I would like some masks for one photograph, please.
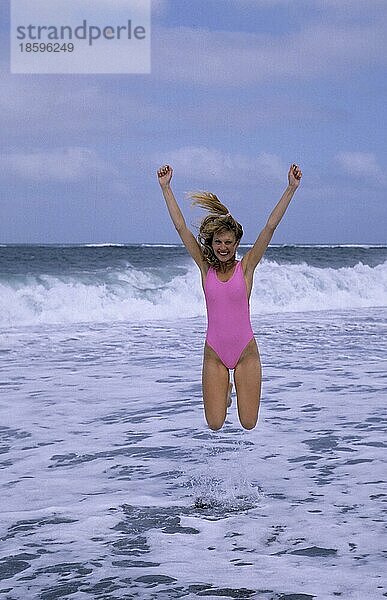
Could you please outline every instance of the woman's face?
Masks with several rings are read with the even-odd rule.
[[[232,231],[228,230],[223,230],[214,234],[212,242],[212,247],[215,255],[220,262],[226,262],[232,258],[235,255],[238,244],[236,241],[235,235]]]

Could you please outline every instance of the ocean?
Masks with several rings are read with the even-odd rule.
[[[205,307],[198,270],[181,245],[1,245],[0,249],[0,495],[1,513],[0,596],[6,600],[109,599],[167,600],[171,599],[226,598],[270,600],[381,600],[387,596],[385,519],[387,344],[387,246],[270,246],[256,271],[250,315],[260,351],[263,371],[262,396],[258,426],[252,431],[242,430],[237,417],[235,396],[223,429],[214,433],[205,425],[201,394],[201,363],[206,326]],[[241,246],[239,257],[248,249]]]

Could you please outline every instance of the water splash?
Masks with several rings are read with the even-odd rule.
[[[250,480],[249,456],[252,445],[241,442],[234,442],[233,447],[218,445],[212,445],[205,450],[207,456],[204,462],[205,473],[201,464],[201,471],[190,475],[189,482],[192,492],[194,507],[214,515],[221,511],[224,517],[224,513],[237,512],[252,509],[260,503],[262,496],[262,490],[256,482]]]
[[[251,483],[245,479],[238,481],[231,482],[223,481],[208,476],[204,476],[193,482],[195,497],[194,504],[195,508],[206,510],[222,509],[228,512],[237,512],[247,510],[253,508],[258,504],[261,497],[260,490]]]

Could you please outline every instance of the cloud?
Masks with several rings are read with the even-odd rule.
[[[169,1],[167,0],[151,0],[151,14],[154,15],[154,14],[159,15],[164,14],[168,9],[169,5]]]
[[[336,155],[335,160],[345,173],[357,178],[364,178],[368,181],[372,180],[384,185],[387,181],[387,179],[384,170],[378,163],[376,156],[372,153],[368,152],[347,152],[343,151]]]
[[[96,152],[87,148],[77,147],[71,147],[63,149],[56,149],[52,151],[42,151],[11,153],[5,153],[0,155],[0,167],[3,175],[13,175],[24,179],[41,182],[53,181],[62,182],[70,182],[79,181],[91,176],[95,176],[99,174],[107,175],[109,173],[113,174],[114,170],[109,164],[98,156]]]
[[[238,154],[228,154],[215,149],[202,146],[186,146],[165,153],[162,157],[158,155],[154,156],[155,163],[160,164],[168,163],[181,175],[197,181],[203,182],[207,179],[224,182],[233,182],[242,177],[259,178],[265,181],[283,181],[289,167],[276,155],[263,152],[254,157]]]
[[[236,5],[251,8],[256,8],[260,10],[263,8],[272,7],[276,7],[279,5],[287,5],[294,4],[294,0],[233,0]]]
[[[131,79],[125,78],[117,84],[115,78],[103,79],[99,77],[78,78],[77,76],[66,78],[48,76],[43,87],[39,77],[12,76],[5,72],[6,68],[4,64],[0,66],[2,73],[2,92],[0,96],[0,125],[3,148],[16,148],[21,150],[35,148],[37,139],[45,147],[56,147],[60,138],[62,147],[83,146],[86,138],[93,145],[97,139],[105,143],[107,139],[118,141],[132,139],[139,135],[144,135],[144,126],[158,122],[158,128],[170,124],[173,115],[171,110],[149,97],[149,88],[140,84],[134,88]],[[148,136],[154,135],[152,128]]]
[[[352,0],[313,0],[313,4],[308,0],[297,0],[296,10],[301,11],[305,6],[309,11],[314,9],[321,14],[321,9],[325,10],[324,17],[337,17],[337,11],[344,12],[349,16],[359,15],[360,13],[371,14],[373,15],[381,10],[386,8],[385,0],[360,0],[356,2]],[[295,3],[294,0],[233,0],[237,7],[243,6],[245,8],[255,8],[259,10],[273,7],[276,8],[280,5],[294,7]]]
[[[301,113],[304,123],[340,121],[346,117],[344,108],[324,106],[305,96],[294,98],[290,95],[285,97],[263,87],[246,96],[211,93],[202,88],[182,100],[182,90],[167,94],[161,92],[159,82],[151,82],[151,87],[158,93],[150,94],[148,82],[133,87],[128,79],[117,85],[114,80],[105,81],[97,77],[82,79],[46,78],[44,87],[38,78],[17,77],[3,73],[0,100],[0,128],[3,134],[2,146],[23,150],[36,148],[38,139],[42,147],[57,146],[60,138],[62,146],[83,146],[85,138],[93,144],[100,141],[114,140],[116,149],[127,148],[136,138],[141,140],[141,144],[154,146],[154,140],[176,135],[176,122],[180,137],[192,137],[192,131],[202,132],[206,135],[216,135],[225,128],[239,134],[246,131],[251,135],[262,127],[288,120],[298,120]]]
[[[184,27],[166,28],[154,28],[153,57],[152,75],[168,81],[179,81],[194,85],[220,86],[224,85],[236,87],[264,81],[309,79],[326,75],[337,77],[354,72],[363,66],[383,65],[387,63],[386,38],[383,23],[377,22],[373,24],[329,25],[322,23],[308,25],[294,33],[279,35],[224,31],[213,31],[208,29]]]

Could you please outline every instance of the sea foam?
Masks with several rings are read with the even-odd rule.
[[[141,321],[173,319],[177,317],[205,316],[205,305],[198,271],[194,265],[173,272],[169,267],[137,269],[129,264],[115,270],[65,274],[61,275],[35,274],[12,276],[3,279],[0,285],[0,327],[11,327],[22,325],[87,322]],[[250,303],[252,315],[277,312],[299,312],[321,310],[387,306],[387,262],[372,267],[359,262],[354,267],[321,268],[304,263],[296,264],[280,264],[274,261],[263,260],[255,272],[255,281]]]

